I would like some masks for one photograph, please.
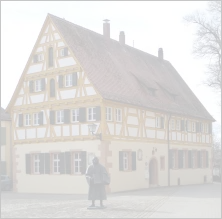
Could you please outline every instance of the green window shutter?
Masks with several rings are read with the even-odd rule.
[[[96,106],[95,111],[96,109],[96,121],[100,121],[101,119],[101,107],[100,106]]]
[[[66,169],[65,167],[66,170],[66,174],[71,174],[71,152],[65,152],[65,161]]]
[[[48,50],[48,67],[52,67],[53,65],[53,49],[51,46]]]
[[[194,123],[196,124],[196,133],[200,132],[199,131],[199,122]]]
[[[40,153],[39,156],[40,161],[40,165],[39,170],[40,174],[44,174],[44,168],[45,164],[44,153]]]
[[[164,128],[164,117],[161,117],[161,128]]]
[[[179,164],[178,165],[179,169],[183,168],[183,150],[178,150],[178,160]]]
[[[55,111],[50,111],[50,124],[53,125],[55,124]]]
[[[55,81],[56,80],[52,79],[50,81],[50,97],[55,97]]]
[[[59,84],[59,88],[63,88],[63,75],[59,75],[59,81],[58,79]]]
[[[1,145],[6,145],[6,127],[1,127]]]
[[[80,170],[82,174],[85,174],[86,172],[86,151],[82,151],[81,154],[81,161]]]
[[[34,92],[34,81],[29,81],[29,92],[32,93]]]
[[[43,112],[41,112],[43,111],[39,112],[39,125],[43,125]]]
[[[31,154],[26,154],[26,174],[31,174]]]
[[[60,159],[59,164],[59,170],[60,174],[65,174],[65,153],[61,152],[63,153],[59,153],[59,161]]]
[[[44,155],[45,159],[45,163],[44,161],[45,167],[45,174],[50,174],[50,154],[49,153],[45,153]]]
[[[68,109],[64,109],[64,122],[65,124],[69,124],[70,122],[70,110]]]
[[[19,127],[23,127],[23,114],[19,114],[19,119],[18,117],[19,121],[19,125],[18,123]]]
[[[184,120],[181,120],[181,131],[184,131],[185,127],[184,126]]]
[[[123,171],[123,151],[119,151],[119,170],[122,171]]]
[[[45,89],[45,78],[42,78],[41,81],[41,91],[44,91]]]
[[[68,48],[66,46],[64,49],[64,56],[68,56]]]
[[[80,108],[79,111],[79,122],[85,122],[86,120],[86,108]]]
[[[136,169],[136,153],[134,150],[132,153],[132,171],[135,171]]]
[[[37,54],[33,56],[33,63],[37,63],[38,61],[38,55]]]
[[[74,72],[72,75],[72,84],[73,86],[77,86],[77,72]]]

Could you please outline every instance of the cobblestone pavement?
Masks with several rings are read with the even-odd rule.
[[[21,194],[10,192],[2,192],[1,197],[1,218],[221,218],[221,184],[217,183],[212,184],[196,185],[175,187],[155,188],[135,191],[109,194],[107,200],[103,203],[108,207],[104,209],[88,210],[87,207],[91,203],[87,199],[87,195],[59,195],[37,194]]]

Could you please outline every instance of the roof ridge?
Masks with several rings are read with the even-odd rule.
[[[101,37],[105,40],[104,36],[101,34],[92,30],[86,28],[82,26],[76,24],[70,21],[66,20],[62,18],[49,13],[48,14],[49,16],[56,17],[56,18],[69,23],[77,27],[79,27],[87,31],[89,31],[95,34],[100,36]],[[158,57],[149,53],[139,49],[131,46],[127,44],[122,45],[120,46],[125,46],[140,52],[145,53],[145,54],[153,57],[154,58],[158,59]],[[113,40],[112,41],[119,44],[120,45],[119,41],[112,38],[107,39],[109,40]],[[168,60],[164,60],[162,61],[166,61]]]

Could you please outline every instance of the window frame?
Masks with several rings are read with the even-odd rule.
[[[112,116],[113,118],[112,113],[112,107],[106,107],[106,121],[113,121],[113,119]]]
[[[33,116],[33,125],[36,126],[40,124],[40,120],[39,113],[34,113]]]
[[[31,114],[25,114],[24,118],[25,116],[25,121],[24,125],[27,126],[31,126],[32,124],[32,119]],[[27,117],[28,115],[28,119]],[[28,120],[28,124],[27,122]]]
[[[32,154],[32,158],[33,172],[32,170],[33,174],[40,174],[40,158],[38,153],[34,153],[36,154]],[[38,171],[36,171],[36,166],[37,168]],[[36,158],[37,155],[37,160]]]
[[[122,122],[122,109],[120,108],[116,108],[115,111],[115,121],[118,122]]]
[[[80,122],[79,121],[79,108],[75,108],[77,109],[72,109],[71,112],[71,119],[72,123]],[[72,119],[75,117],[75,120]],[[75,115],[73,114],[75,111]]]
[[[37,79],[39,80],[35,80],[34,83],[34,90],[35,92],[39,92],[43,90],[42,89],[41,79]]]
[[[87,121],[96,121],[96,107],[88,107],[87,110]]]
[[[81,156],[81,152],[77,151],[75,152],[73,152],[72,155],[72,173],[75,175],[79,175],[83,174],[81,172],[81,163],[82,161]],[[78,170],[76,172],[76,166]],[[78,157],[75,156],[78,155]],[[77,161],[77,166],[76,164]]]
[[[71,87],[73,82],[72,79],[73,81],[72,76],[72,74],[70,73],[71,74],[66,74],[65,77],[65,87]],[[68,78],[68,79],[67,80],[67,78]]]
[[[64,124],[64,110],[57,110],[56,113],[56,124]],[[59,122],[58,120],[59,118]]]
[[[177,131],[181,131],[181,121],[182,120],[178,119],[176,121],[176,129]]]
[[[156,119],[155,124],[156,128],[161,128],[161,116],[156,116]]]
[[[59,153],[52,153],[52,173],[55,174],[60,174],[59,167],[60,167],[59,163],[60,165]],[[55,172],[55,167],[57,169]],[[55,156],[55,155],[57,155],[56,159]]]

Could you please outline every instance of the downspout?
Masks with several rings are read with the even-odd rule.
[[[168,121],[167,134],[167,139],[168,153],[168,186],[170,186],[170,158],[169,160],[170,156],[170,148],[169,150],[170,146],[169,133],[170,120],[171,118],[171,112],[168,117]]]

